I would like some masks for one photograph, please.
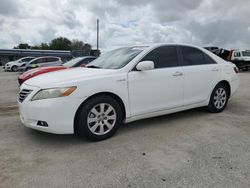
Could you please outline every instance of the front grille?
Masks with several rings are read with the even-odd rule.
[[[22,102],[23,102],[28,95],[32,92],[32,90],[26,89],[22,89],[19,93],[19,101]]]

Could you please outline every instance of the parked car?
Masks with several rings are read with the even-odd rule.
[[[18,70],[21,72],[24,72],[28,70],[40,67],[58,66],[59,66],[63,64],[63,62],[60,57],[46,56],[44,57],[39,57],[32,60],[21,66],[20,66]]]
[[[156,44],[154,45],[136,46],[120,48],[104,54],[86,66],[86,68],[79,68],[64,70],[38,76],[28,80],[21,86],[18,101],[21,121],[27,127],[41,131],[59,134],[69,134],[74,133],[86,137],[91,140],[98,141],[111,137],[123,123],[185,110],[193,108],[206,106],[209,111],[215,113],[222,112],[227,105],[229,99],[237,90],[239,83],[238,70],[235,65],[222,59],[203,48],[190,45],[176,44]]]
[[[25,72],[18,77],[18,81],[20,85],[25,81],[36,76],[46,73],[56,71],[65,69],[69,68],[78,67],[84,67],[89,63],[95,59],[97,58],[93,56],[84,56],[86,57],[81,57],[75,58],[71,60],[66,63],[65,63],[60,66],[42,67],[37,68],[29,70]]]
[[[229,60],[235,64],[240,70],[248,71],[250,68],[250,50],[232,50],[229,56]]]
[[[229,61],[233,63],[237,66],[239,70],[248,71],[250,67],[250,50],[228,50],[216,47],[206,47],[204,48],[212,52],[220,57],[225,60]]]
[[[16,72],[18,71],[19,67],[28,62],[34,59],[36,57],[25,57],[18,59],[19,60],[9,62],[7,63],[3,66],[3,70],[7,71],[11,71]]]

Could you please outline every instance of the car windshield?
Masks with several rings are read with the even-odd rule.
[[[35,59],[34,59],[28,62],[28,64],[33,64],[37,63],[38,58],[37,58]]]
[[[250,51],[243,51],[242,54],[243,56],[247,56],[250,57]]]
[[[77,57],[79,58],[74,58],[67,62],[63,64],[63,66],[68,67],[72,67],[77,63],[83,59],[82,57]]]
[[[94,68],[113,69],[119,69],[125,66],[126,65],[139,54],[146,48],[144,47],[124,47],[126,48],[121,48],[114,50],[113,50],[102,55],[98,58],[87,65],[88,68]]]
[[[35,58],[29,57],[25,57],[18,60],[20,61],[17,62],[21,63],[30,61]]]

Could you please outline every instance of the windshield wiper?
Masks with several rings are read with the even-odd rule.
[[[86,68],[95,68],[99,69],[102,68],[94,65],[88,65],[90,66],[86,66]]]

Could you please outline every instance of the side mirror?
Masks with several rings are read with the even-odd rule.
[[[143,71],[150,70],[154,69],[154,62],[152,61],[142,61],[138,63],[136,67],[137,70],[139,71]]]

